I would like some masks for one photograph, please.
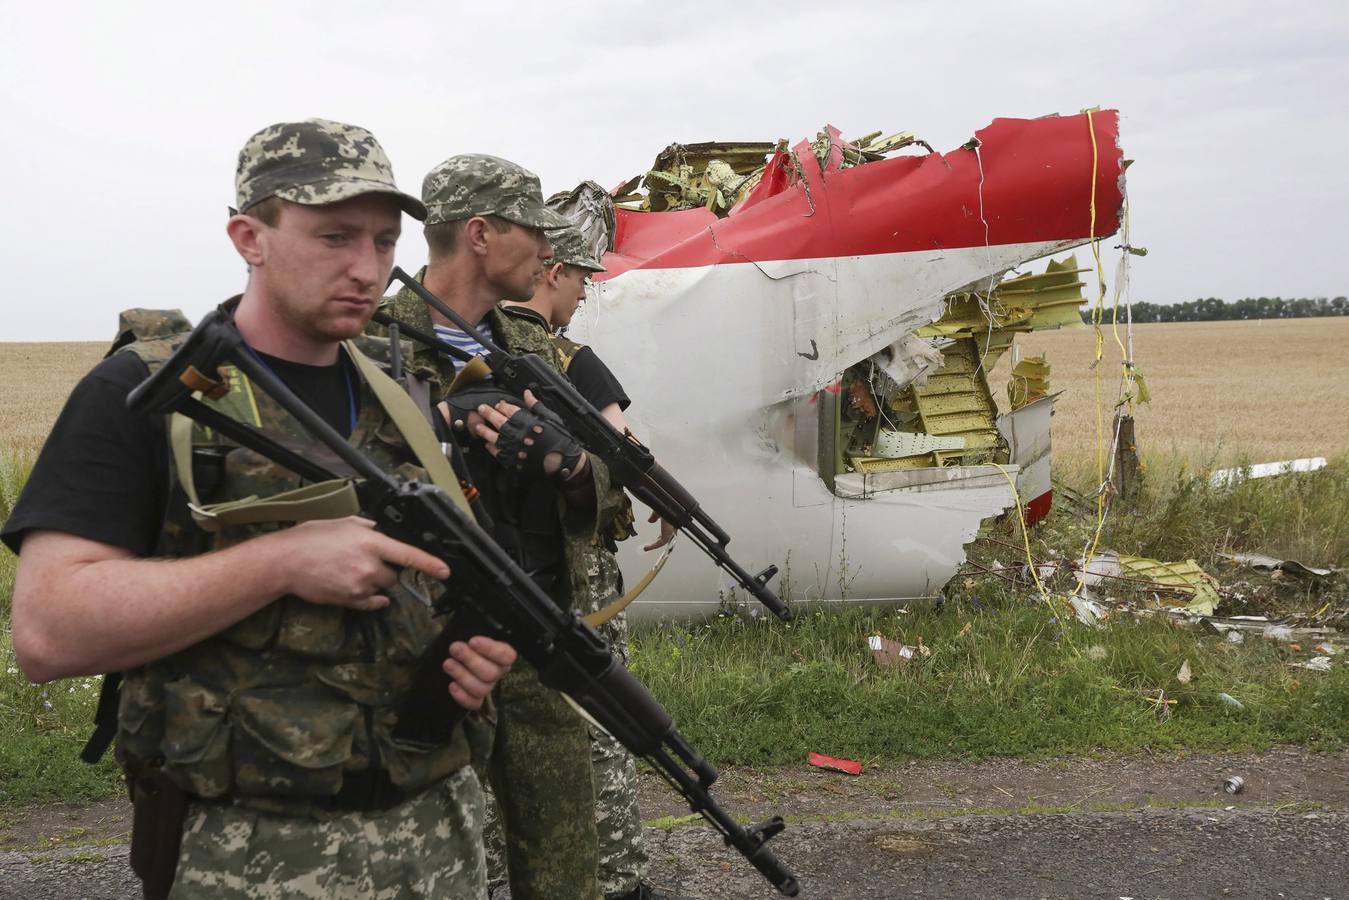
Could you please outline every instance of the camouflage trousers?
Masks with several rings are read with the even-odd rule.
[[[593,783],[589,763],[588,732],[584,721],[558,693],[541,685],[533,668],[519,661],[497,688],[497,723],[487,771],[490,785],[484,834],[489,881],[494,887],[509,879],[512,900],[599,900]]]
[[[594,813],[598,842],[598,881],[601,892],[607,897],[623,895],[633,890],[647,875],[649,864],[642,837],[642,825],[638,806],[636,769],[632,756],[623,746],[601,730],[587,725],[590,741],[589,758],[591,762],[594,797]],[[588,590],[577,609],[583,616],[606,606],[622,594],[622,576],[615,556],[599,547],[586,554]],[[506,882],[505,852],[490,793],[484,832],[489,881],[493,886]],[[602,625],[599,631],[626,660],[627,647],[626,617],[621,614]],[[512,887],[512,900],[520,900]]]
[[[272,815],[225,803],[195,803],[189,806],[171,900],[249,900],[378,898],[384,900],[427,898],[486,900],[485,864],[480,837],[485,805],[476,772],[468,765],[439,784],[387,811],[336,813],[321,819]]]

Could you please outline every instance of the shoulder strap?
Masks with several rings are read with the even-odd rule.
[[[398,429],[433,483],[448,495],[453,502],[467,515],[472,516],[468,503],[450,464],[428,422],[419,411],[416,404],[398,384],[348,341],[343,343],[358,370]]]

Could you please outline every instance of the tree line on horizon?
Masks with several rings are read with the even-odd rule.
[[[1204,298],[1173,304],[1160,304],[1143,301],[1132,303],[1132,318],[1135,323],[1209,321],[1321,317],[1349,315],[1349,299],[1341,296],[1330,299],[1325,297],[1284,299],[1280,297],[1246,298],[1230,303],[1218,298]],[[1083,307],[1080,311],[1083,323],[1091,324],[1091,307]],[[1108,307],[1103,318],[1108,321],[1111,314]]]

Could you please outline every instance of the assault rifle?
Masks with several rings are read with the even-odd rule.
[[[678,731],[670,715],[610,650],[608,644],[573,612],[563,612],[485,531],[436,486],[393,478],[352,446],[252,355],[229,315],[218,310],[208,314],[164,366],[131,392],[126,403],[131,411],[157,413],[179,412],[310,480],[327,482],[335,473],[285,447],[266,434],[229,417],[193,396],[222,388],[219,365],[230,363],[273,399],[358,477],[355,487],[362,511],[383,533],[424,550],[448,563],[451,573],[442,604],[456,613],[419,663],[417,680],[399,705],[397,735],[406,740],[432,741],[443,738],[463,711],[450,696],[441,664],[450,641],[481,633],[508,642],[537,670],[542,683],[566,694],[631,752],[648,760],[673,788],[786,897],[798,895],[796,877],[764,845],[785,827],[781,816],[744,828],[722,809],[708,791],[718,775]]]
[[[475,338],[489,351],[484,359],[498,385],[520,397],[528,389],[549,409],[561,418],[569,430],[587,450],[605,463],[613,481],[684,533],[745,590],[785,622],[792,618],[792,612],[767,585],[779,570],[774,564],[751,576],[726,551],[730,537],[689,492],[657,462],[652,452],[628,431],[621,433],[564,377],[535,354],[511,354],[474,327],[398,266],[394,268],[390,279],[400,281],[444,317]],[[463,352],[379,311],[374,320],[443,353],[458,357]]]

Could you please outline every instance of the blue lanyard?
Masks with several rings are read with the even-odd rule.
[[[349,420],[349,425],[347,433],[348,437],[355,432],[358,417],[356,396],[352,382],[349,365],[342,365],[340,354],[338,363],[342,370],[348,398]],[[255,361],[285,384],[285,381],[254,349],[245,342],[241,345]]]

